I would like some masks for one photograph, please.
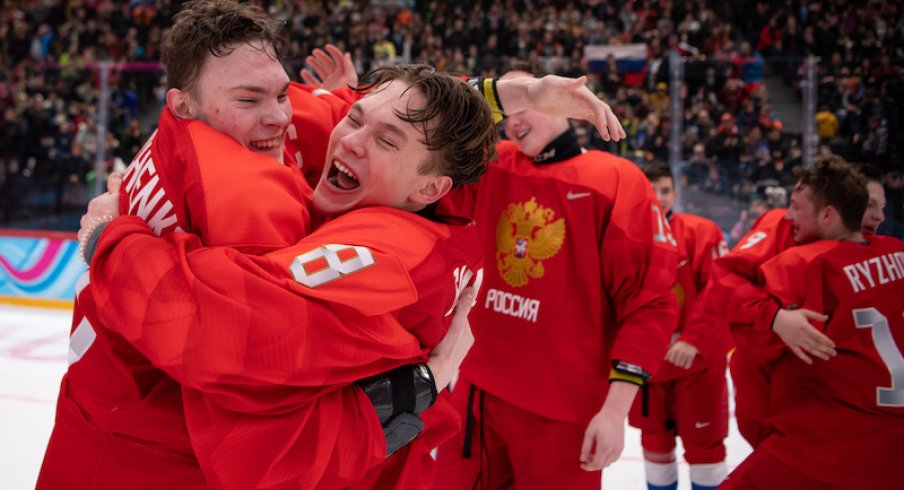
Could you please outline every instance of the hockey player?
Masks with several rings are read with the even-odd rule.
[[[292,165],[274,166],[268,160],[242,154],[235,141],[257,152],[268,153],[281,144],[275,133],[284,132],[288,145],[297,140],[278,112],[284,112],[286,96],[295,102],[296,86],[289,84],[285,94],[279,88],[285,81],[272,66],[278,63],[275,54],[251,45],[229,49],[228,39],[216,38],[227,44],[194,51],[205,57],[214,52],[204,63],[186,64],[183,68],[199,67],[196,91],[172,92],[171,105],[163,115],[158,133],[140,154],[126,179],[122,208],[148,220],[157,232],[165,233],[179,228],[200,234],[205,244],[230,244],[255,253],[271,250],[307,232],[298,226],[307,209],[308,191]],[[134,474],[144,474],[144,468],[162,468],[140,483],[155,488],[176,482],[183,487],[200,486],[198,466],[181,417],[181,400],[177,385],[149,365],[147,360],[121,337],[91,325],[101,325],[95,318],[78,323],[83,335],[73,335],[81,367],[71,370],[63,385],[78,383],[78,390],[63,389],[62,398],[78,391],[81,406],[68,405],[65,424],[57,424],[60,433],[77,426],[83,440],[98,441],[98,445],[81,444],[78,454],[64,454],[77,448],[65,445],[66,436],[52,438],[41,482],[53,487],[52,475],[67,481],[83,481],[88,486],[135,486]],[[210,29],[208,22],[234,19],[245,23],[247,11],[232,15],[211,15],[204,2],[192,4],[183,17]],[[183,39],[169,43],[173,53],[184,53],[206,29],[182,28]],[[235,206],[234,190],[246,190],[253,182],[255,200],[243,206]],[[267,33],[265,22],[258,19],[239,26],[237,32],[250,27],[254,33],[247,38],[253,40]],[[346,106],[330,104],[321,120],[332,121]],[[96,375],[104,370],[90,364],[97,364],[122,375],[122,383]],[[121,446],[114,456],[93,451],[111,441]],[[214,129],[223,129],[233,140],[218,140]],[[156,425],[154,419],[168,430],[144,430],[139,427]],[[290,163],[299,153],[290,149],[283,157]],[[98,416],[86,421],[78,417],[89,410]],[[84,361],[86,355],[103,358],[98,364]],[[90,287],[79,294],[80,301],[91,297]],[[267,217],[268,227],[259,228],[262,215]],[[234,31],[214,26],[213,33]],[[212,128],[195,119],[203,120],[221,127]],[[258,119],[244,117],[253,111],[259,115]],[[408,375],[415,376],[419,368],[413,367]],[[221,61],[242,57],[238,63]],[[214,8],[235,8],[216,3]],[[258,68],[248,73],[249,65]],[[447,358],[444,365],[455,363]],[[224,192],[210,192],[214,187]]]
[[[230,245],[247,252],[258,253],[294,244],[308,233],[310,190],[296,164],[299,155],[309,163],[324,159],[326,136],[349,103],[332,95],[290,84],[279,60],[271,21],[262,11],[230,1],[204,1],[188,3],[177,17],[163,48],[170,88],[157,131],[137,157],[126,176],[121,211],[146,220],[157,235],[179,230],[195,233],[208,245]],[[38,488],[207,488],[185,428],[180,385],[154,366],[124,338],[106,329],[96,316],[93,289],[85,277],[79,282],[70,345],[70,367],[61,384],[56,420],[38,482]],[[435,357],[430,360],[435,371],[450,371],[436,366],[436,362],[456,364],[454,358]],[[239,192],[253,192],[254,199],[235,200]],[[424,370],[412,365],[409,373],[412,378]],[[293,128],[290,123],[293,116],[306,126]],[[292,151],[284,151],[285,141],[293,144]],[[374,409],[363,407],[362,416]]]
[[[764,423],[768,413],[771,364],[751,358],[751,352],[745,347],[761,335],[771,336],[773,331],[786,342],[790,350],[806,362],[811,362],[814,356],[825,360],[834,354],[833,341],[818,330],[810,328],[810,320],[819,321],[826,320],[822,314],[806,309],[786,309],[762,300],[766,295],[757,276],[759,266],[788,248],[811,241],[814,237],[796,232],[791,221],[786,219],[787,209],[775,209],[764,214],[730,253],[716,261],[713,277],[700,299],[713,318],[721,318],[728,322],[736,348],[730,359],[730,369],[736,392],[736,417],[740,433],[755,448],[768,433]],[[870,197],[869,204],[862,220],[861,229],[865,235],[871,236],[884,218],[885,197],[880,175],[866,167],[860,167],[867,178],[867,189]],[[766,326],[758,330],[755,325]]]
[[[904,396],[899,384],[904,341],[904,243],[894,238],[863,235],[861,228],[869,197],[864,180],[843,162],[821,161],[803,173],[792,194],[788,217],[799,241],[811,243],[791,248],[762,265],[760,271],[770,301],[784,308],[807,308],[827,315],[813,326],[833,340],[837,356],[810,364],[788,350],[776,336],[761,338],[748,348],[774,364],[770,389],[770,414],[767,421],[772,430],[751,454],[726,480],[720,489],[865,488],[889,490],[901,487],[904,471],[896,456],[904,449]]]
[[[708,282],[714,260],[728,252],[721,228],[712,221],[689,214],[672,212],[677,195],[671,170],[666,165],[653,165],[645,171],[668,221],[679,250],[677,281],[674,287],[681,313],[679,326],[657,374],[648,382],[648,396],[636,398],[629,417],[631,425],[640,429],[648,489],[677,489],[678,471],[675,454],[676,436],[680,436],[685,450],[685,459],[689,463],[691,485],[694,490],[715,489],[727,474],[724,439],[728,431],[727,382],[725,376],[729,341],[727,330],[722,322],[714,322],[702,311],[702,305],[696,302],[697,296]]]
[[[600,488],[602,468],[615,461],[623,449],[625,420],[637,389],[657,369],[679,316],[670,288],[674,280],[676,260],[674,244],[647,180],[633,163],[598,151],[583,151],[566,117],[548,117],[529,110],[508,113],[503,125],[510,141],[498,145],[499,157],[479,183],[452,194],[451,205],[474,214],[486,260],[484,285],[471,317],[476,342],[462,367],[452,400],[466,421],[464,431],[439,448],[437,488]],[[532,79],[527,73],[515,72],[501,78]]]
[[[479,259],[474,228],[465,222],[452,226],[430,206],[452,187],[476,180],[491,155],[495,136],[488,107],[466,84],[422,66],[379,69],[369,94],[355,104],[333,133],[327,153],[329,160],[313,198],[315,210],[335,218],[295,246],[257,257],[222,248],[203,248],[196,236],[178,233],[160,241],[138,218],[112,224],[100,236],[100,251],[90,267],[101,321],[182,384],[191,442],[212,487],[253,488],[286,485],[308,488],[339,488],[358,482],[366,470],[383,460],[387,447],[374,443],[372,416],[360,417],[361,390],[338,390],[358,380],[421,360],[442,338],[458,296],[478,271]],[[400,488],[422,488],[429,479],[429,450],[456,429],[457,415],[442,403],[424,412],[432,401],[417,399],[413,412],[424,417],[429,430],[366,480],[390,480]]]

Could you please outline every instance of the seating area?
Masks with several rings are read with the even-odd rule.
[[[820,152],[835,152],[852,161],[873,163],[888,172],[889,218],[885,231],[902,234],[901,170],[904,166],[904,149],[899,141],[904,103],[904,20],[900,6],[890,0],[868,1],[864,7],[842,0],[826,0],[805,4],[758,1],[735,2],[654,0],[549,2],[541,1],[418,2],[386,1],[345,1],[328,7],[322,2],[260,2],[284,27],[286,69],[295,80],[310,50],[331,42],[352,53],[359,75],[382,63],[428,63],[441,70],[465,74],[498,75],[517,62],[530,62],[546,71],[569,76],[589,74],[591,87],[614,107],[628,132],[628,140],[611,145],[603,142],[591,126],[576,124],[586,146],[611,151],[643,165],[669,160],[669,131],[671,124],[669,53],[678,52],[684,61],[681,156],[680,165],[686,210],[715,218],[727,232],[774,187],[786,188],[794,183],[793,169],[803,163],[803,145],[799,122],[779,119],[763,77],[780,78],[783,88],[799,97],[804,56],[818,56],[818,111],[816,121]],[[77,214],[94,192],[95,168],[123,168],[150,134],[165,96],[165,75],[159,62],[159,42],[180,2],[171,0],[3,2],[0,18],[0,177],[0,226],[74,229],[78,222],[59,216]],[[110,98],[105,142],[97,143],[100,61],[114,62],[109,78]],[[587,46],[645,46],[643,57],[635,59],[587,59]]]

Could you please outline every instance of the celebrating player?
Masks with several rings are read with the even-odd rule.
[[[696,299],[707,283],[715,260],[728,250],[721,229],[712,221],[692,215],[672,211],[677,195],[671,170],[665,165],[653,165],[645,171],[668,221],[679,250],[678,279],[674,287],[681,312],[679,326],[658,372],[648,383],[648,396],[635,399],[628,421],[640,430],[647,481],[650,488],[677,489],[678,471],[675,453],[676,435],[681,437],[690,471],[692,489],[715,489],[727,473],[724,439],[728,432],[728,414],[727,385],[725,374],[729,341],[726,326],[708,317]]]
[[[464,431],[438,450],[439,475],[434,488],[600,488],[600,470],[616,460],[624,447],[624,421],[639,386],[658,368],[679,315],[670,288],[674,281],[676,260],[674,244],[646,178],[632,162],[596,151],[583,151],[566,117],[551,117],[527,110],[508,112],[503,126],[511,141],[499,144],[499,157],[478,184],[450,194],[452,205],[474,215],[487,261],[483,289],[471,317],[476,341],[462,367],[452,400],[466,421]],[[501,79],[530,80],[534,77],[524,72],[512,72]]]
[[[904,242],[883,236],[864,236],[861,228],[869,197],[864,179],[845,163],[831,160],[819,162],[803,173],[792,194],[788,217],[799,240],[812,242],[789,249],[762,265],[760,270],[769,300],[784,308],[806,308],[827,315],[813,327],[832,339],[837,354],[824,362],[808,363],[773,336],[748,347],[765,360],[774,359],[771,379],[769,425],[773,430],[719,488],[848,488],[899,489],[904,473],[897,457],[904,448],[904,392],[900,386],[904,344]],[[851,445],[852,440],[865,440],[865,445]]]

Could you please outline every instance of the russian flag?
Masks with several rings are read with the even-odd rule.
[[[602,73],[607,71],[607,59],[611,55],[615,58],[618,69],[622,76],[626,86],[638,86],[642,85],[647,68],[647,45],[643,43],[634,43],[632,44],[610,45],[589,45],[584,47],[584,57],[589,72]]]

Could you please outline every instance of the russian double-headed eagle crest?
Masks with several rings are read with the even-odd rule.
[[[564,218],[557,219],[554,210],[540,206],[533,196],[529,201],[520,203],[511,203],[503,210],[496,228],[497,251],[496,255],[497,267],[501,277],[511,286],[518,287],[526,285],[531,278],[539,278],[544,275],[545,269],[542,261],[551,258],[557,254],[564,242],[566,231]]]

